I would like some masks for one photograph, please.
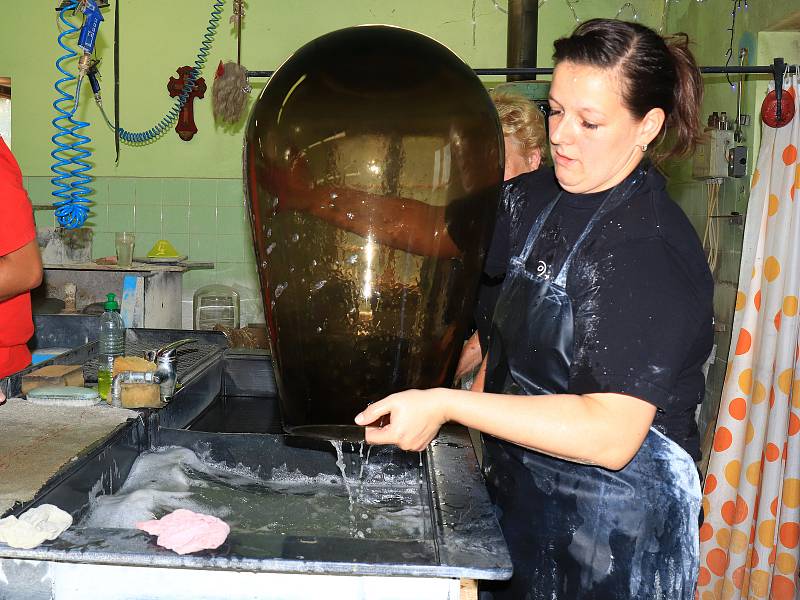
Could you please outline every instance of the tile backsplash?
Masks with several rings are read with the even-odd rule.
[[[167,239],[182,254],[188,255],[189,260],[214,262],[214,269],[189,270],[183,277],[182,323],[184,328],[192,328],[192,296],[198,288],[211,283],[230,285],[240,292],[242,324],[264,322],[251,236],[241,179],[132,178],[128,177],[99,177],[89,185],[94,190],[89,198],[94,202],[87,224],[93,228],[93,259],[114,255],[114,231],[134,231],[136,235],[135,255],[145,255],[158,239]],[[24,177],[24,184],[34,205],[50,205],[53,200],[50,177]],[[37,209],[35,213],[37,227],[55,227],[53,210]]]

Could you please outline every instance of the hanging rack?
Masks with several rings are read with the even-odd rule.
[[[787,65],[782,57],[774,58],[772,65],[764,66],[711,66],[699,67],[702,74],[769,74],[774,78],[777,104],[776,109],[776,116],[779,121],[782,116],[782,108],[781,104],[783,89],[784,78],[786,74],[800,72],[800,65]],[[478,75],[549,75],[553,73],[553,68],[477,68],[473,71]],[[275,71],[247,71],[247,78],[271,77]]]

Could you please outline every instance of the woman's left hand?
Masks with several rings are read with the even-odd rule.
[[[477,331],[464,343],[454,377],[454,382],[458,382],[482,363],[482,351]]]
[[[393,444],[404,450],[415,451],[424,450],[447,420],[443,393],[447,394],[447,390],[436,388],[428,390],[409,390],[391,395],[370,405],[354,419],[356,424],[365,426],[365,437],[368,444]],[[379,424],[387,421],[388,416],[388,422],[382,426]]]

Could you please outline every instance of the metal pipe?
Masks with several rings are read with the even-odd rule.
[[[176,367],[177,355],[177,351],[181,346],[198,341],[194,338],[186,338],[175,341],[156,350],[150,350],[145,353],[145,358],[157,364],[156,372],[160,378],[160,396],[163,403],[169,402],[174,394],[177,383],[177,372]]]
[[[111,395],[111,405],[117,407],[122,407],[121,398],[121,388],[122,384],[160,384],[162,377],[158,372],[145,372],[123,371],[113,377],[110,395]]]
[[[500,67],[496,68],[477,68],[473,71],[478,75],[549,75],[553,73],[553,67],[517,68]],[[707,74],[743,73],[748,74],[767,74],[771,75],[775,72],[773,66],[749,66],[745,67],[731,66],[709,66],[700,68],[701,73]],[[247,77],[259,78],[263,77],[270,78],[276,71],[258,71],[247,71]],[[797,70],[797,65],[790,65],[786,67],[786,72],[793,73]]]
[[[512,68],[535,68],[537,61],[538,4],[538,0],[508,0],[507,29],[507,67]],[[507,74],[507,81],[513,81],[524,80],[530,78],[523,75]]]
[[[741,119],[742,121],[742,102],[744,79],[744,75],[741,75],[737,87],[737,96],[736,119],[734,136],[734,140],[736,143],[740,143],[744,140]],[[741,47],[739,55],[739,66],[743,66],[748,54],[747,48]]]

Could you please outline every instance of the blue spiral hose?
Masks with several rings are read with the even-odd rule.
[[[86,198],[91,192],[87,185],[92,179],[87,173],[92,167],[86,160],[91,156],[91,152],[84,146],[92,139],[78,132],[90,124],[74,118],[80,91],[80,80],[73,94],[63,87],[77,78],[65,70],[61,63],[77,56],[76,52],[69,48],[64,42],[64,38],[76,33],[79,28],[68,21],[66,17],[67,10],[74,10],[78,3],[74,0],[65,8],[60,11],[60,19],[64,27],[58,37],[58,43],[66,53],[56,60],[56,67],[63,77],[56,81],[55,86],[58,96],[53,103],[57,116],[51,121],[57,132],[50,138],[56,147],[50,154],[56,162],[50,168],[55,175],[50,179],[56,189],[52,193],[58,200],[53,203],[56,208],[55,213],[60,225],[70,229],[82,226],[88,216],[90,201]]]
[[[129,144],[146,144],[157,139],[167,131],[175,122],[188,99],[204,66],[212,44],[221,15],[225,0],[214,0],[208,25],[195,61],[194,66],[190,73],[182,92],[169,112],[153,127],[143,132],[130,132],[120,127],[119,132],[120,139]]]
[[[87,197],[92,191],[87,185],[93,180],[87,173],[92,167],[87,161],[92,154],[86,146],[92,139],[79,131],[90,124],[75,118],[82,80],[78,79],[74,95],[64,87],[77,78],[63,67],[64,62],[76,57],[77,53],[65,44],[65,38],[78,32],[79,28],[66,19],[67,11],[75,11],[79,0],[72,0],[67,6],[60,9],[59,19],[64,24],[57,41],[65,53],[56,60],[56,68],[63,76],[54,83],[57,97],[53,104],[57,116],[51,121],[57,132],[50,138],[56,147],[50,154],[56,162],[50,167],[55,176],[50,179],[55,188],[52,193],[58,200],[54,202],[56,216],[60,225],[69,229],[81,227],[87,219],[91,202]],[[119,128],[120,139],[129,144],[142,145],[154,141],[164,134],[175,122],[194,88],[210,51],[223,8],[225,0],[214,0],[210,19],[194,64],[182,92],[169,112],[153,127],[143,132],[132,132]]]

